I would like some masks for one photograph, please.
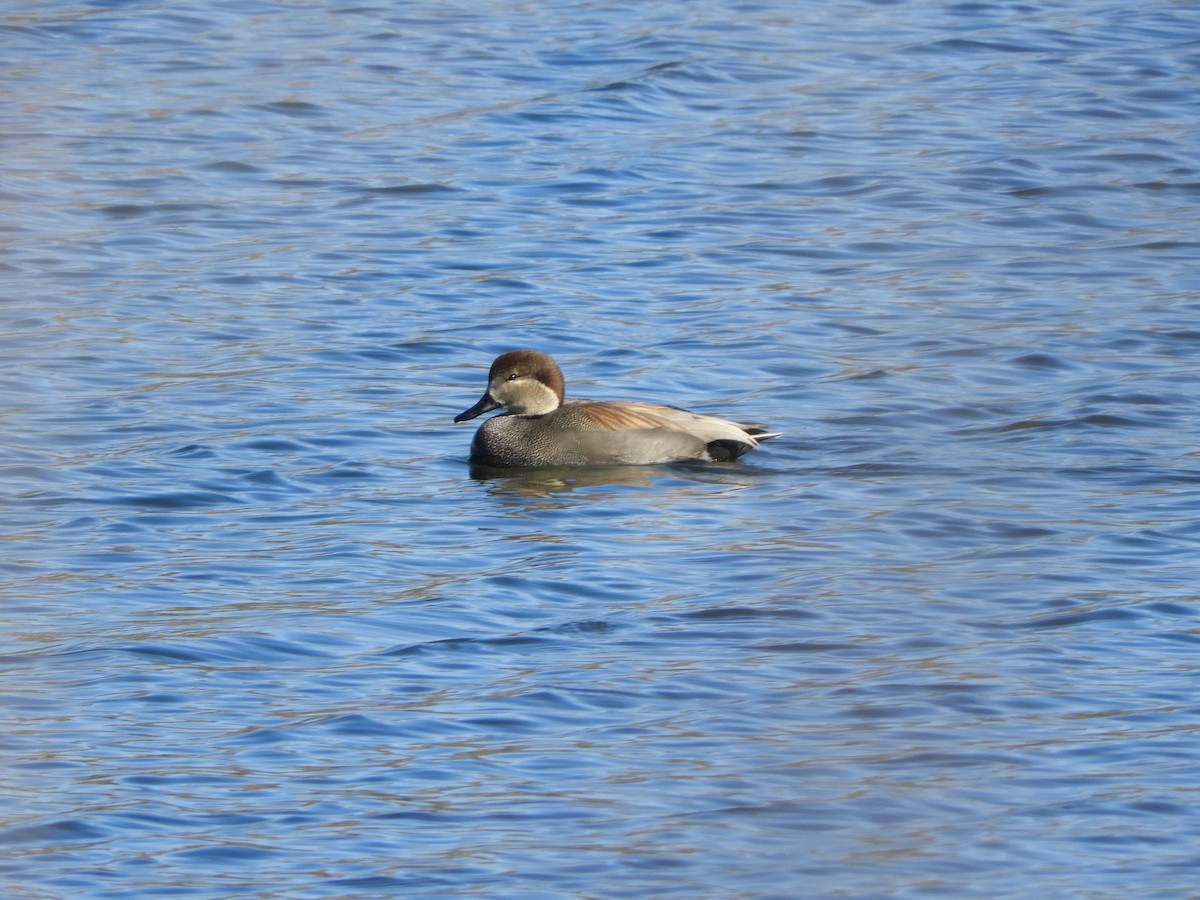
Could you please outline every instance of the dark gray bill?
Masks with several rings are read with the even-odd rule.
[[[457,423],[469,420],[489,411],[499,408],[501,404],[494,400],[489,392],[485,392],[478,402],[473,406],[455,417],[453,422]]]

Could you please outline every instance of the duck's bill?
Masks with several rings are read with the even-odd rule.
[[[493,399],[489,392],[486,392],[474,406],[459,414],[454,418],[454,422],[457,423],[469,420],[500,407],[500,403]]]

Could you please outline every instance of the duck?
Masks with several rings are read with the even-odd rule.
[[[562,370],[548,354],[526,349],[505,352],[491,363],[486,390],[477,403],[453,418],[459,424],[500,408],[506,412],[483,421],[472,440],[470,463],[497,468],[519,468],[606,465],[649,465],[688,461],[723,462],[734,461],[763,441],[781,435],[760,425],[739,424],[716,416],[694,413],[677,407],[637,401],[566,400]]]

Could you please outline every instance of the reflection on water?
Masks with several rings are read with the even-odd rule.
[[[1004,896],[1189,895],[1194,879],[1194,683],[1200,354],[1193,45],[1198,13],[1179,4],[900,7],[885,4],[635,5],[281,5],[255,0],[232,7],[39,4],[3,13],[0,305],[0,701],[4,706],[0,876],[6,897],[432,896]],[[573,390],[761,418],[785,434],[736,464],[495,472],[467,464],[470,432],[448,424],[478,387],[478,362],[519,346],[543,348],[570,370]]]
[[[612,487],[614,491],[601,493],[595,497],[623,494],[622,488],[644,488],[670,493],[677,490],[684,491],[696,485],[722,485],[734,489],[746,488],[755,478],[756,470],[743,464],[697,464],[666,466],[610,466],[548,467],[524,469],[505,469],[473,464],[469,468],[470,477],[484,485],[496,495],[516,495],[531,498],[546,497],[579,489]]]

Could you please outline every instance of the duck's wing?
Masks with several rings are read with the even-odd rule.
[[[743,425],[714,416],[695,413],[671,406],[633,401],[576,401],[571,404],[573,414],[578,416],[581,425],[585,423],[591,427],[610,430],[653,430],[662,429],[686,433],[708,444],[716,442],[736,442],[747,450],[757,446],[759,441],[778,436],[759,426]]]

